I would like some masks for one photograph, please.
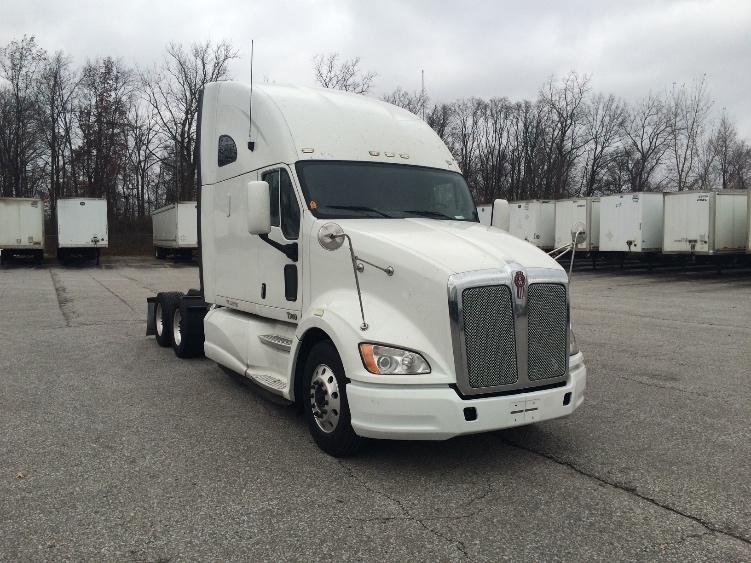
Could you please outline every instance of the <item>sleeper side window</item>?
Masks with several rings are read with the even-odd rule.
[[[222,135],[219,137],[218,154],[218,166],[221,167],[236,161],[237,159],[237,148],[233,139],[227,135]]]

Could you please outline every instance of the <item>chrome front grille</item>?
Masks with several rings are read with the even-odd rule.
[[[508,286],[487,286],[470,288],[463,291],[462,295],[466,358],[469,383],[472,388],[483,388],[514,383],[518,377],[511,292]]]
[[[528,377],[530,381],[535,381],[557,377],[565,375],[567,364],[567,334],[568,326],[566,296],[565,287],[559,284],[538,283],[530,285],[528,291],[527,307],[528,311],[528,331],[527,335],[528,355]]]
[[[559,382],[568,375],[568,307],[567,278],[565,271],[551,268],[524,268],[516,264],[509,264],[503,268],[450,275],[448,286],[450,324],[458,390],[465,396],[483,395],[489,393],[522,391]],[[521,286],[516,285],[519,278],[524,282]]]

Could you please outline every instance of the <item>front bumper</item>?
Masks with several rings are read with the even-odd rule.
[[[459,435],[478,433],[524,425],[570,415],[583,402],[586,383],[586,368],[583,362],[570,367],[570,379],[566,385],[557,388],[510,395],[464,400],[450,387],[377,385],[352,382],[347,384],[347,394],[352,420],[352,427],[358,435],[372,438],[410,440],[443,440]],[[473,409],[474,413],[465,414],[465,409]]]

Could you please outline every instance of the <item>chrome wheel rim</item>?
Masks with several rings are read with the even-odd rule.
[[[155,311],[155,328],[157,335],[162,336],[164,328],[162,318],[163,311],[161,303],[157,303]]]
[[[181,342],[180,320],[181,320],[180,310],[176,309],[174,314],[173,321],[173,340],[176,346],[180,346]]]
[[[339,421],[341,400],[336,377],[330,367],[324,364],[320,364],[314,371],[311,382],[310,389],[310,407],[316,423],[321,430],[326,433],[332,433],[336,428]]]

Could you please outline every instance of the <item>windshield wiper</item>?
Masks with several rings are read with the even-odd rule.
[[[324,206],[331,209],[336,209],[356,211],[363,212],[371,212],[376,213],[384,217],[393,218],[392,216],[373,208],[364,206],[348,206],[332,205]]]
[[[416,215],[434,217],[441,217],[452,220],[456,220],[456,218],[450,216],[438,211],[430,210],[405,210],[405,213],[411,213]]]

